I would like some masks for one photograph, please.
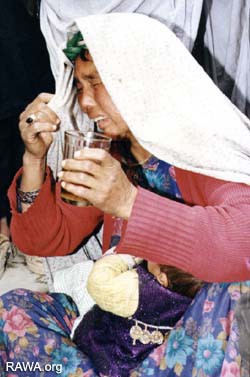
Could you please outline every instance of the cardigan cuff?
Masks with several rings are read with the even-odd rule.
[[[192,263],[192,251],[194,248],[193,242],[194,238],[194,214],[191,207],[181,203],[162,197],[142,188],[138,188],[138,193],[133,208],[132,213],[128,221],[126,230],[116,250],[117,253],[125,253],[140,257],[158,263],[172,265],[180,268],[186,271],[190,271],[190,263]]]
[[[23,168],[20,168],[14,177],[10,187],[9,186],[8,194],[8,198],[9,198],[12,215],[13,216],[17,215],[21,216],[25,214],[25,213],[29,211],[30,213],[33,206],[37,207],[37,206],[41,207],[41,203],[43,208],[44,204],[44,194],[49,190],[50,192],[51,188],[51,183],[53,180],[53,178],[50,167],[46,167],[46,171],[45,178],[43,185],[42,185],[38,195],[35,200],[26,212],[21,212],[18,210],[17,193],[17,188],[19,185],[19,181],[21,177],[23,172]]]

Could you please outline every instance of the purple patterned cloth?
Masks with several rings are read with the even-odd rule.
[[[169,290],[159,284],[152,274],[149,273],[143,266],[139,266],[137,270],[139,278],[139,306],[132,319],[124,318],[102,310],[96,305],[86,314],[76,330],[74,338],[75,344],[92,360],[95,367],[98,372],[108,376],[117,377],[127,377],[132,369],[139,365],[157,345],[155,344],[143,344],[137,340],[134,346],[133,341],[129,334],[131,327],[135,324],[134,319],[153,325],[160,326],[174,326],[186,310],[192,300],[189,298],[180,294]],[[164,336],[167,330],[161,330]]]

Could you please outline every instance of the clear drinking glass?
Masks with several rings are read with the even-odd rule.
[[[65,131],[64,148],[63,159],[69,159],[74,158],[74,153],[78,150],[85,148],[99,148],[104,150],[109,151],[111,143],[111,138],[105,136],[100,133],[89,131],[85,134],[79,131],[70,130]],[[61,188],[61,199],[70,204],[82,207],[92,205],[88,201],[73,194],[66,191],[65,189]]]

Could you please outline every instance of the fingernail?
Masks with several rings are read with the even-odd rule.
[[[55,125],[52,126],[53,130],[57,130],[57,126]]]
[[[61,185],[64,189],[66,187],[66,183],[63,181],[62,180]]]
[[[76,151],[74,154],[75,159],[76,158],[81,156],[81,152],[80,151]]]
[[[56,175],[60,178],[63,176],[63,172],[61,171]]]
[[[63,168],[64,166],[65,168],[66,161],[64,159],[61,164]]]
[[[56,122],[57,126],[60,122],[60,119],[57,119]]]

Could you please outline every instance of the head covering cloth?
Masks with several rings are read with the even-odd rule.
[[[125,121],[141,145],[159,158],[183,169],[225,180],[250,184],[250,122],[219,90],[179,40],[166,26],[155,20],[140,14],[121,14],[94,15],[77,19],[76,23],[93,58],[95,64],[104,84]]]
[[[224,180],[250,184],[250,122],[219,90],[179,40],[165,25],[144,15],[123,13],[114,13],[102,15],[93,15],[76,19],[76,25],[82,34],[104,84],[125,121],[141,145],[159,158],[180,168]],[[68,66],[72,68],[72,64],[68,62]]]

